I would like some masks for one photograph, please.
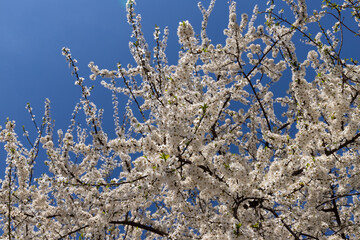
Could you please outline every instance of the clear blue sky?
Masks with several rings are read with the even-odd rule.
[[[7,117],[16,121],[18,126],[30,126],[30,118],[25,108],[26,103],[30,102],[37,116],[41,116],[43,112],[43,103],[45,98],[49,98],[52,104],[52,115],[56,122],[56,128],[64,128],[68,125],[72,110],[79,98],[80,89],[74,85],[74,80],[64,58],[61,54],[61,48],[65,46],[71,49],[73,57],[77,59],[80,70],[79,74],[87,79],[90,73],[87,66],[90,61],[94,61],[101,68],[116,69],[116,63],[120,61],[123,65],[133,61],[128,49],[128,43],[130,39],[131,29],[126,21],[125,0],[10,0],[1,0],[0,6],[0,124],[4,123]],[[188,20],[193,24],[196,32],[200,34],[201,14],[197,7],[198,0],[137,0],[136,12],[141,13],[143,28],[146,37],[151,47],[153,38],[152,33],[156,23],[162,28],[169,25],[170,35],[168,47],[168,54],[170,63],[176,64],[179,47],[176,35],[176,31],[179,21]],[[223,29],[227,26],[228,16],[228,0],[218,0],[209,21],[209,35],[214,43],[224,43]],[[100,106],[111,102],[111,94],[97,83],[91,82],[88,84],[95,84],[94,98]],[[241,0],[237,2],[239,15],[244,12],[251,13],[255,3],[264,5],[263,1],[255,1]],[[211,0],[203,0],[203,4],[206,8]],[[104,113],[111,118],[112,114],[110,109]]]
[[[56,120],[56,128],[65,128],[68,124],[74,106],[79,99],[80,89],[74,85],[74,78],[70,75],[71,71],[61,53],[61,48],[65,46],[71,49],[73,57],[77,59],[80,70],[80,75],[87,79],[90,73],[87,66],[90,61],[94,61],[100,68],[116,69],[117,61],[126,64],[133,61],[128,49],[128,43],[130,39],[131,29],[126,20],[125,0],[22,0],[1,0],[0,5],[0,92],[0,124],[3,125],[7,117],[17,121],[17,129],[21,130],[22,124],[31,128],[30,118],[25,108],[26,103],[30,102],[39,120],[43,112],[43,103],[46,97],[51,100],[53,118]],[[155,24],[163,28],[169,25],[170,33],[168,51],[171,63],[176,63],[179,46],[176,35],[176,31],[179,21],[190,20],[198,33],[200,32],[201,14],[197,7],[198,0],[137,0],[136,13],[141,13],[143,20],[143,27],[146,39],[152,45],[152,35]],[[228,5],[226,0],[219,0],[210,19],[211,35],[215,42],[224,42],[222,31],[227,24],[227,18]],[[95,83],[94,98],[99,105],[111,102],[111,94],[97,83]],[[249,1],[240,1],[239,11],[251,12],[253,3]],[[106,116],[111,117],[112,113],[109,108]],[[209,0],[204,0],[203,4],[207,7]]]

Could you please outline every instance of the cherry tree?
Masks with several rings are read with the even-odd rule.
[[[360,235],[360,208],[359,204],[360,172],[360,109],[360,67],[355,59],[343,57],[342,50],[349,41],[343,36],[354,35],[356,41],[360,33],[355,28],[360,27],[360,2],[352,0],[324,1],[322,9],[310,13],[304,0],[269,1],[265,10],[255,6],[252,17],[240,13],[234,1],[229,2],[228,26],[224,31],[227,42],[223,45],[214,43],[207,37],[207,23],[216,2],[212,0],[207,8],[198,3],[203,19],[198,38],[189,21],[179,22],[177,33],[181,47],[177,64],[169,66],[166,56],[168,29],[155,28],[154,34],[155,48],[150,50],[141,29],[141,16],[135,13],[135,0],[128,0],[127,5],[127,19],[132,28],[133,41],[128,44],[136,64],[124,66],[119,63],[116,70],[101,69],[92,62],[88,65],[92,73],[89,79],[99,81],[112,95],[115,139],[105,132],[102,123],[103,110],[97,108],[90,96],[92,89],[80,75],[77,65],[68,48],[63,48],[62,52],[73,71],[74,78],[82,93],[79,103],[75,106],[70,126],[65,130],[55,130],[50,113],[50,101],[46,100],[43,121],[37,125],[30,105],[27,106],[38,133],[34,140],[25,132],[28,142],[21,143],[15,131],[15,122],[8,120],[0,135],[7,154],[5,175],[1,182],[0,203],[1,239],[342,239],[358,239]],[[44,161],[48,169],[38,179],[32,176],[36,163]],[[119,97],[127,99],[125,116],[119,116]],[[46,153],[46,160],[38,153],[42,148]],[[288,86],[286,92],[278,92],[284,85]]]

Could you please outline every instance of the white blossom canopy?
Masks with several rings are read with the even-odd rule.
[[[260,10],[256,5],[251,19],[244,13],[239,20],[235,2],[229,2],[229,23],[225,31],[226,45],[215,44],[206,36],[207,25],[215,0],[206,9],[199,3],[203,19],[200,36],[196,37],[195,31],[188,21],[180,22],[177,31],[181,48],[177,65],[169,65],[165,53],[169,29],[164,29],[162,38],[158,26],[154,31],[155,47],[151,52],[141,30],[141,17],[134,12],[135,0],[128,0],[128,21],[133,30],[133,40],[129,45],[136,66],[118,64],[118,70],[101,69],[92,62],[88,65],[92,72],[90,79],[105,78],[101,84],[110,90],[112,95],[116,138],[110,139],[102,127],[102,109],[98,109],[90,97],[91,89],[79,75],[75,60],[66,47],[63,52],[82,91],[81,99],[75,108],[71,125],[64,132],[59,129],[55,135],[50,114],[50,101],[46,100],[43,122],[37,126],[38,136],[28,148],[18,140],[14,121],[8,121],[0,133],[0,141],[5,143],[7,168],[1,184],[0,199],[0,215],[2,239],[276,239],[360,239],[360,208],[359,204],[360,174],[360,97],[360,67],[357,60],[344,58],[341,51],[346,43],[342,32],[351,31],[358,39],[359,33],[354,28],[360,27],[360,2],[352,0],[324,1],[322,10],[309,14],[304,0],[285,0],[289,10],[277,9],[275,0],[269,1],[267,9]],[[35,161],[45,161],[39,158],[39,146],[46,149],[48,170],[40,178],[32,179]],[[118,110],[118,95],[128,100],[123,123]],[[279,93],[275,90],[279,84],[289,85],[287,92]],[[322,25],[324,19],[333,24],[329,30]],[[299,52],[308,51],[306,59],[299,58]],[[264,18],[265,25],[255,25]],[[80,125],[82,113],[86,122]],[[33,116],[31,108],[28,104],[29,113]]]

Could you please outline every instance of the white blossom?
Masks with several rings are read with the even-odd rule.
[[[203,17],[199,38],[195,37],[197,30],[187,21],[180,22],[177,31],[181,50],[176,65],[169,65],[166,58],[168,31],[156,26],[154,34],[155,48],[150,51],[141,29],[141,17],[135,13],[135,1],[127,0],[127,18],[133,32],[129,46],[135,62],[131,65],[118,64],[116,70],[101,69],[93,62],[89,63],[91,81],[101,77],[101,85],[110,90],[114,120],[114,132],[105,132],[112,127],[103,124],[102,119],[105,110],[99,109],[90,96],[92,88],[87,86],[88,80],[79,76],[76,61],[67,47],[61,50],[73,72],[75,83],[81,88],[80,103],[75,106],[69,127],[54,134],[55,128],[50,115],[50,101],[46,99],[44,116],[39,125],[29,103],[26,107],[36,128],[35,141],[24,128],[25,143],[17,136],[15,122],[8,120],[0,131],[0,142],[4,143],[6,168],[4,177],[0,181],[0,233],[4,239],[190,239],[358,239],[360,235],[359,227],[360,179],[360,124],[360,68],[355,56],[349,60],[343,57],[341,47],[348,47],[342,33],[352,27],[335,14],[347,14],[344,9],[353,11],[348,17],[359,25],[358,2],[345,1],[338,5],[329,1],[324,2],[322,11],[308,15],[306,1],[284,1],[290,8],[278,9],[277,2],[269,1],[267,10],[256,6],[251,17],[237,9],[234,0],[229,3],[229,22],[225,31],[225,44],[211,42],[205,30],[216,0],[211,1],[207,9],[200,3],[199,8]],[[46,169],[40,177],[33,179],[33,169],[44,162]],[[264,15],[266,20],[263,26],[258,23]],[[323,25],[323,18],[335,23]],[[125,116],[120,116],[120,107],[125,109]],[[317,22],[318,28],[310,24]]]

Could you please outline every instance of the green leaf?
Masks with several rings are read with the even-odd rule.
[[[259,228],[259,223],[257,223],[250,226],[253,228]]]
[[[205,113],[208,107],[208,105],[206,103],[200,107],[203,111],[203,113]]]
[[[161,153],[160,155],[160,159],[162,159],[166,161],[169,157],[170,156],[164,153]]]

